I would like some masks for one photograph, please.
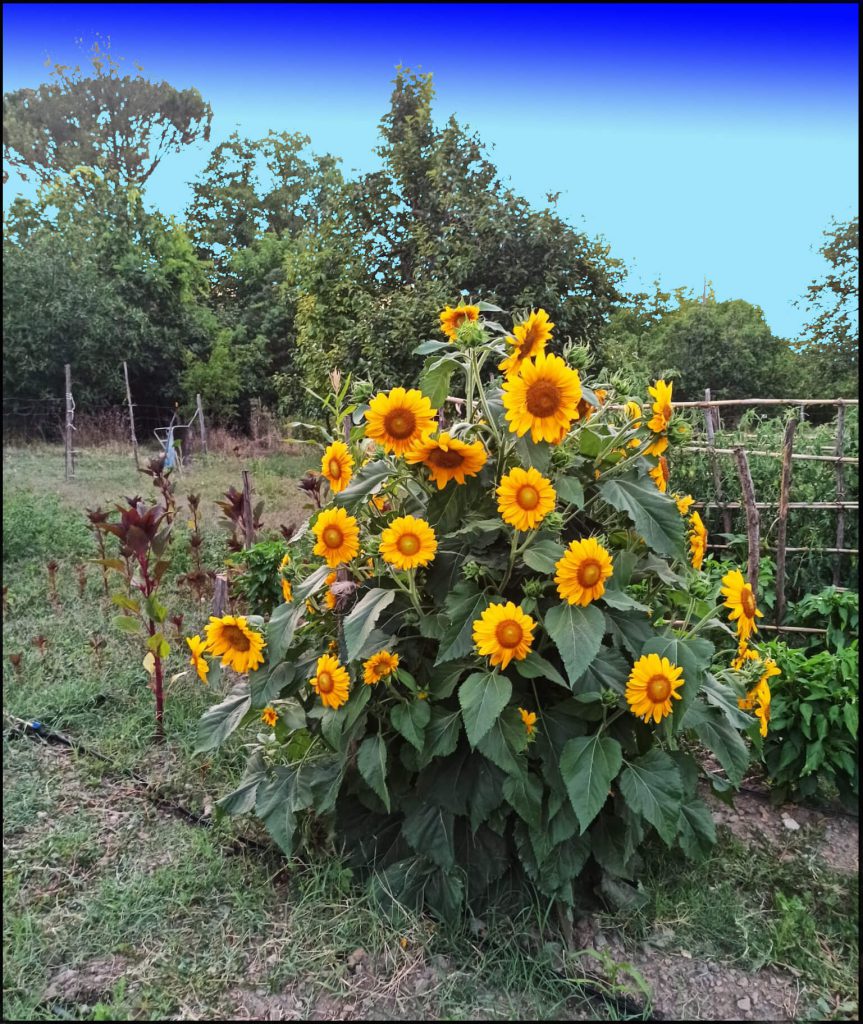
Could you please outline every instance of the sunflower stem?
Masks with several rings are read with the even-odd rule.
[[[500,588],[501,597],[509,581],[513,571],[518,542],[519,531],[514,529],[511,544],[506,574]]]
[[[478,387],[478,395],[481,408],[487,424],[489,425],[496,440],[499,450],[501,445],[499,432],[496,424],[491,414],[484,391],[480,374],[482,364],[477,362],[476,352],[472,350],[470,356],[470,360],[474,377]]]

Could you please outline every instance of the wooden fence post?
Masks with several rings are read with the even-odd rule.
[[[713,409],[708,405],[704,410],[704,414],[708,440],[708,456],[714,483],[714,493],[722,515],[723,529],[726,534],[731,534],[731,519],[729,510],[725,504],[720,471],[717,459],[713,449],[715,445],[713,415]],[[705,392],[705,401],[709,403],[711,399],[711,389],[707,388]]]
[[[836,496],[837,502],[843,502],[845,497],[845,487],[843,461],[840,461],[844,454],[845,407],[841,399],[838,404],[837,417],[837,429],[835,451],[837,460],[835,464],[836,484]],[[838,586],[841,579],[841,567],[842,557],[841,550],[844,546],[845,519],[844,508],[840,508],[837,513],[836,536],[835,548],[840,549],[836,556],[833,572],[833,586]]]
[[[244,540],[244,545],[245,549],[249,549],[255,542],[254,520],[251,498],[251,485],[248,471],[242,471],[243,483],[243,515],[245,535]]]
[[[212,614],[216,617],[222,617],[226,612],[228,608],[228,585],[227,574],[224,572],[219,572],[215,575]]]
[[[140,470],[138,447],[136,436],[135,428],[133,407],[126,361],[123,361],[123,367],[128,408],[129,413],[131,440],[136,468]]]
[[[65,480],[74,479],[75,472],[74,467],[74,457],[72,433],[74,429],[74,402],[71,387],[71,364],[65,364],[65,401],[66,413],[64,439],[65,459]]]
[[[196,394],[196,405],[199,423],[200,436],[202,451],[205,455],[207,452],[207,448],[206,431],[202,403],[200,394]]]
[[[756,504],[754,488],[745,450],[742,446],[735,446],[734,450],[746,514],[748,545],[748,561],[747,576],[753,595],[757,595],[760,552],[760,522],[758,509]]]
[[[778,628],[783,620],[786,605],[785,592],[785,570],[788,506],[791,481],[793,439],[798,420],[788,419],[784,432],[778,516],[776,566],[776,577],[775,581],[776,591],[775,623]]]
[[[262,411],[262,404],[260,398],[252,398],[250,401],[250,427],[253,441],[257,442],[260,438]]]

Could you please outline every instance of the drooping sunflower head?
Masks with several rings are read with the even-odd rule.
[[[272,706],[268,706],[263,709],[261,720],[269,727],[274,728],[278,721],[278,712]]]
[[[499,603],[488,606],[479,618],[473,622],[473,639],[479,654],[490,658],[491,664],[505,669],[512,660],[523,660],[528,654],[532,646],[535,621],[511,601],[504,604]]]
[[[432,437],[431,433],[426,433],[416,446],[405,454],[406,461],[412,464],[422,463],[428,468],[430,477],[434,480],[439,490],[443,489],[449,481],[454,480],[459,484],[464,484],[467,476],[476,476],[487,462],[487,452],[480,441],[467,443],[452,437],[446,432],[442,432],[436,437]]]
[[[514,326],[513,336],[505,339],[513,346],[513,350],[508,357],[501,362],[498,368],[508,377],[515,375],[524,361],[535,357],[544,352],[547,341],[550,340],[555,323],[550,322],[546,310],[540,309],[531,313],[527,320]]]
[[[631,400],[625,403],[624,410],[628,420],[631,421],[632,425],[637,426],[642,416],[642,410],[640,406],[637,402]]]
[[[660,456],[658,464],[649,471],[649,475],[659,490],[665,494],[667,490],[670,473],[667,460],[664,456]]]
[[[321,699],[323,705],[335,709],[347,702],[349,693],[350,679],[346,669],[341,665],[338,659],[327,653],[318,658],[315,676],[309,680],[310,684]]]
[[[707,530],[698,512],[693,512],[689,519],[690,526],[689,541],[692,568],[697,570],[701,569],[707,548]]]
[[[534,442],[546,441],[553,444],[560,444],[578,414],[577,409],[582,393],[579,375],[560,358],[552,354],[542,353],[533,360],[526,360],[521,366],[517,375],[503,383],[503,400],[510,431],[522,436],[529,431]]]
[[[766,737],[770,718],[771,691],[767,679],[770,674],[780,674],[774,663],[767,659],[776,671],[771,673],[765,672],[753,688],[748,692],[746,697],[738,700],[738,705],[741,710],[752,711],[755,717],[759,719],[760,726],[759,730],[761,737]]]
[[[678,510],[679,514],[684,517],[689,516],[689,511],[695,500],[689,495],[685,495],[675,494],[674,497]]]
[[[656,724],[672,711],[672,699],[681,700],[681,695],[676,691],[683,685],[682,668],[673,664],[668,658],[652,653],[639,658],[635,663],[626,685],[625,697],[632,713],[647,723],[652,718]]]
[[[250,627],[245,617],[227,615],[220,618],[211,617],[206,629],[206,650],[216,657],[221,657],[221,665],[229,667],[241,674],[256,670],[264,661],[263,650],[266,641],[262,635]]]
[[[598,404],[595,405],[583,395],[577,404],[578,417],[586,423],[604,403],[608,393],[603,389],[596,389],[594,392]]]
[[[341,441],[334,441],[325,450],[322,458],[321,467],[322,474],[328,482],[333,493],[338,493],[345,489],[350,481],[354,462],[346,444]]]
[[[498,496],[498,509],[504,521],[519,531],[527,531],[537,526],[554,507],[556,498],[556,493],[550,481],[541,474],[535,467],[530,467],[527,471],[517,466],[502,478],[496,492]]]
[[[336,582],[337,578],[337,572],[332,572],[327,575],[325,582],[327,588],[325,596],[325,601],[326,607],[330,610],[334,609],[337,602],[337,598],[330,588],[332,584]]]
[[[365,429],[366,436],[380,443],[386,451],[401,456],[419,443],[425,433],[434,430],[436,410],[432,409],[429,399],[417,390],[398,387],[387,393],[378,393],[371,401],[365,415],[367,421]]]
[[[613,574],[613,565],[610,553],[593,537],[582,540],[572,541],[564,555],[556,564],[555,580],[559,596],[570,604],[574,604],[584,607],[601,597],[605,590],[605,581]]]
[[[382,679],[390,675],[397,669],[399,662],[399,655],[391,653],[385,650],[380,650],[363,663],[364,677],[364,683],[368,685],[376,684]]]
[[[759,655],[757,651],[749,647],[746,640],[741,639],[738,644],[738,648],[736,656],[731,662],[731,667],[736,671],[741,670],[747,661],[755,661],[759,660]]]
[[[520,716],[528,737],[529,737],[535,732],[535,724],[537,720],[537,714],[533,712],[530,712],[523,708],[518,708]]]
[[[673,415],[672,398],[672,392],[673,384],[660,379],[652,386],[647,389],[654,401],[652,407],[653,415],[648,424],[649,429],[657,433],[661,433],[667,429]]]
[[[204,653],[207,649],[206,641],[199,636],[196,635],[185,639],[191,653],[190,664],[194,667],[201,682],[208,683],[207,677],[209,670],[209,665],[204,657]]]
[[[282,576],[281,581],[281,588],[284,603],[291,603],[293,599],[291,582]]]
[[[669,443],[666,435],[658,435],[652,440],[650,444],[645,447],[643,454],[650,456],[661,457],[668,448]]]
[[[379,551],[382,557],[390,564],[399,569],[408,570],[427,565],[433,560],[437,549],[437,541],[434,531],[428,523],[424,520],[408,515],[396,519],[382,532]]]
[[[359,529],[357,520],[341,508],[323,510],[318,516],[312,529],[317,541],[313,549],[314,554],[324,557],[328,565],[332,567],[351,560],[359,553]]]
[[[452,340],[455,340],[458,329],[464,322],[477,322],[480,312],[479,307],[462,303],[455,307],[446,306],[444,310],[440,315],[440,328],[443,333]]]
[[[746,581],[739,570],[732,570],[722,578],[721,594],[726,598],[724,605],[730,609],[729,618],[732,622],[736,622],[737,636],[745,642],[752,634],[757,632],[756,620],[763,617],[762,613],[757,609],[754,594],[750,585]]]

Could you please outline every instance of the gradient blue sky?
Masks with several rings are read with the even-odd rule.
[[[439,121],[453,112],[492,145],[491,156],[514,189],[539,204],[547,191],[561,192],[560,210],[568,220],[592,233],[602,233],[630,269],[629,286],[646,287],[658,276],[667,289],[686,284],[700,292],[704,276],[712,279],[719,299],[743,298],[760,305],[775,332],[793,337],[804,315],[791,304],[824,266],[815,249],[832,214],[844,219],[857,210],[857,4],[378,4],[4,4],[4,91],[39,84],[45,77],[44,59],[81,62],[75,39],[110,35],[112,52],[143,64],[147,76],[199,89],[215,111],[211,143],[166,160],[150,181],[149,200],[168,213],[181,213],[190,195],[188,181],[204,166],[208,149],[237,127],[255,137],[271,129],[306,132],[316,151],[340,155],[347,171],[373,169],[377,122],[386,108],[396,64],[434,72]],[[4,206],[19,187],[11,179]]]

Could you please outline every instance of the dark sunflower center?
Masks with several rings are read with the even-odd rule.
[[[331,673],[324,671],[318,674],[317,679],[317,683],[319,691],[326,694],[330,693],[334,689],[335,683]]]
[[[336,526],[329,526],[324,529],[322,536],[325,545],[329,548],[335,549],[341,547],[343,540],[343,532]]]
[[[404,556],[414,556],[420,549],[420,540],[415,534],[404,534],[397,540],[397,548]]]
[[[331,477],[338,479],[341,473],[341,466],[338,460],[332,458],[329,463],[329,472]]]
[[[557,412],[561,405],[561,395],[558,386],[550,380],[539,379],[527,388],[525,403],[528,410],[533,416],[541,418],[550,416]]]
[[[667,461],[664,457],[660,457],[660,463],[659,463],[663,479],[667,483],[669,479],[669,469]]]
[[[647,682],[647,693],[650,699],[655,703],[663,702],[668,699],[671,692],[671,684],[665,675],[655,675]]]
[[[586,561],[579,567],[578,574],[578,580],[582,587],[589,588],[593,587],[598,581],[601,575],[601,568],[598,562],[592,559]]]
[[[660,416],[667,421],[671,419],[672,415],[672,409],[670,405],[666,403],[661,406],[660,411]]]
[[[518,353],[520,358],[525,359],[531,356],[533,349],[539,338],[539,328],[534,325],[527,330],[524,337],[519,344]]]
[[[398,440],[404,439],[412,435],[416,428],[416,417],[409,409],[401,408],[392,411],[385,416],[384,421],[384,425],[388,435]]]
[[[501,646],[508,649],[512,649],[518,646],[522,640],[524,635],[524,631],[519,623],[513,620],[504,620],[496,627],[496,638]]]
[[[251,646],[250,640],[240,628],[232,625],[223,626],[223,637],[233,650],[244,652],[248,651]]]
[[[431,451],[428,456],[428,462],[433,465],[440,468],[451,469],[458,467],[464,462],[464,458],[462,454],[453,450],[445,450],[437,448]]]
[[[756,606],[754,597],[751,588],[748,584],[742,588],[741,595],[741,605],[745,616],[749,619],[754,619],[756,614]]]
[[[529,510],[535,509],[539,502],[539,494],[536,488],[530,485],[524,485],[519,490],[517,494],[517,503],[522,509]]]

